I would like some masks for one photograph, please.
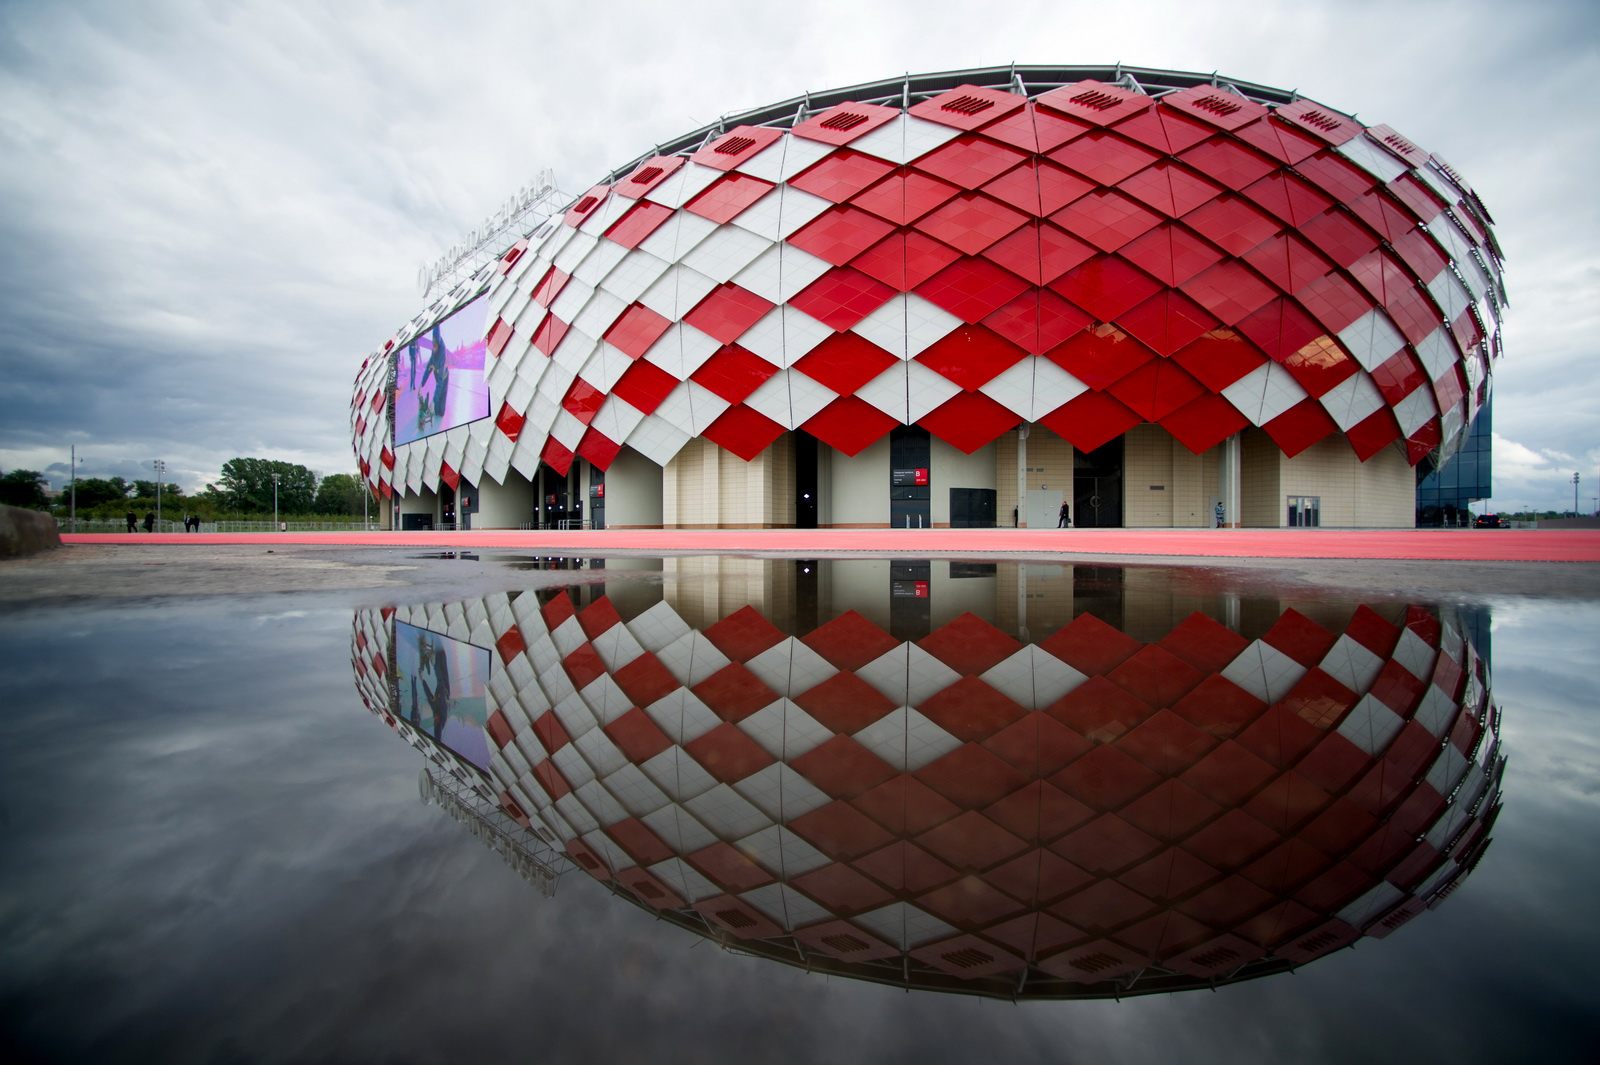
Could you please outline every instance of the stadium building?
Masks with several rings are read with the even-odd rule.
[[[1447,465],[1488,403],[1505,293],[1490,215],[1465,179],[1442,159],[1385,125],[1371,126],[1296,93],[1204,75],[1126,68],[1005,67],[899,78],[797,98],[718,121],[622,166],[427,307],[360,366],[350,414],[358,465],[394,527],[1053,527],[1065,503],[1076,526],[1180,527],[1241,526],[1411,526],[1421,511],[1459,513],[1487,484],[1487,417],[1459,476]]]

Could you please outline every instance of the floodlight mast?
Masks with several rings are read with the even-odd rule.
[[[429,298],[437,291],[448,291],[502,254],[510,244],[528,234],[542,222],[567,205],[574,198],[555,187],[553,170],[545,169],[537,174],[534,181],[506,200],[497,211],[432,262],[418,268],[417,281],[424,298]]]

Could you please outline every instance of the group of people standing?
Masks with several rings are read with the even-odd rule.
[[[134,511],[130,510],[125,513],[126,532],[131,533],[137,532],[140,524],[138,517]],[[197,515],[191,515],[184,516],[184,527],[186,532],[200,532],[201,518]],[[148,511],[143,519],[142,525],[144,532],[149,533],[154,531],[156,517],[154,511]]]

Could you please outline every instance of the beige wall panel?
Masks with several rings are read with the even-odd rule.
[[[831,524],[840,527],[862,526],[887,527],[889,519],[890,447],[887,435],[852,457],[824,447],[818,463],[831,468]]]
[[[1276,445],[1266,433],[1258,429],[1248,429],[1241,436],[1241,490],[1240,494],[1241,524],[1247,527],[1279,527],[1285,522],[1285,507],[1280,488],[1280,463],[1282,456]]]
[[[1158,426],[1144,423],[1129,430],[1124,439],[1124,525],[1131,528],[1144,527],[1171,527],[1172,459],[1170,437]]]
[[[932,437],[930,459],[931,522],[936,526],[948,526],[950,519],[950,488],[997,489],[996,444],[989,444],[968,455],[936,437]],[[1003,524],[1010,525],[1010,513],[1007,509]],[[997,502],[996,522],[1000,524],[1000,513]],[[1011,478],[1014,496],[1015,476]],[[1014,455],[1014,434],[1006,434],[1012,438]]]
[[[622,447],[606,474],[606,523],[609,528],[659,528],[663,522],[663,490],[665,474],[662,468],[630,447]]]
[[[476,492],[478,511],[470,516],[473,529],[517,529],[532,522],[536,496],[533,484],[518,477],[510,477],[504,485],[485,479]]]
[[[1411,527],[1414,523],[1415,473],[1397,448],[1386,448],[1363,464],[1343,438],[1335,435],[1317,443],[1295,457],[1282,459],[1279,507],[1281,523],[1286,523],[1287,496],[1316,496],[1320,498],[1320,525],[1325,528],[1374,527]]]

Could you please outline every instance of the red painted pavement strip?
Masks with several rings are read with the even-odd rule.
[[[671,553],[780,553],[811,555],[842,553],[936,555],[1012,554],[1034,556],[1124,555],[1232,558],[1368,559],[1493,562],[1600,562],[1600,530],[1206,530],[1076,529],[1068,530],[950,529],[901,530],[887,529],[823,530],[766,529],[762,530],[615,530],[570,532],[498,530],[455,532],[353,532],[213,534],[63,534],[65,544],[154,545],[308,545],[453,549],[516,549],[545,554],[602,555],[617,551]]]

